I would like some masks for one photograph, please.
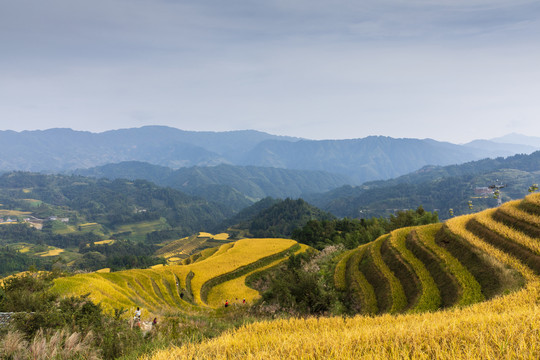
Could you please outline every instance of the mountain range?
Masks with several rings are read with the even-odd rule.
[[[68,129],[53,129],[17,132],[0,130],[0,171],[22,170],[29,171],[60,172],[82,169],[126,161],[139,161],[176,169],[195,166],[202,167],[224,164],[243,166],[273,167],[285,169],[325,171],[347,177],[353,186],[367,181],[389,179],[415,171],[427,165],[448,165],[497,156],[508,156],[518,153],[529,153],[540,148],[540,139],[527,137],[530,143],[523,145],[523,137],[517,145],[504,143],[504,138],[497,141],[478,141],[460,145],[428,139],[401,139],[379,136],[345,140],[309,140],[291,137],[277,136],[251,130],[220,132],[195,132],[160,126],[147,126],[139,128],[113,130],[101,133],[93,133]],[[509,140],[517,138],[515,134]]]

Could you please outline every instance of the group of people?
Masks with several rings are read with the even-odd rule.
[[[141,328],[141,316],[142,312],[140,308],[138,306],[137,309],[135,312],[134,319],[134,326]],[[152,322],[151,324],[153,328],[157,325],[157,318],[155,317]]]
[[[226,300],[224,306],[226,308],[230,305],[228,300]],[[246,300],[245,297],[242,301],[242,304],[246,304]],[[237,298],[236,297],[236,302],[234,303],[238,304],[239,303],[239,299]]]

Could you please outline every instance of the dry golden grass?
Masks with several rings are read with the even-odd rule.
[[[90,223],[84,223],[78,225],[81,227],[85,227],[98,225],[98,223],[92,222],[88,222]]]
[[[540,224],[540,216],[526,212],[518,208],[519,203],[520,204],[521,200],[517,200],[508,202],[499,208],[501,211],[517,219],[527,222],[531,224]]]
[[[392,313],[397,313],[402,311],[407,306],[407,300],[401,282],[396,277],[383,260],[381,254],[381,249],[382,243],[391,235],[383,235],[370,246],[371,255],[374,263],[382,274],[387,280],[389,283],[392,301],[392,305],[390,311]]]
[[[484,300],[484,297],[481,291],[481,286],[469,271],[455,258],[445,249],[439,246],[435,242],[435,235],[441,228],[443,224],[433,224],[431,225],[427,225],[416,228],[416,231],[418,238],[423,244],[437,255],[445,266],[447,271],[452,274],[460,285],[461,291],[457,305],[460,306],[470,305]]]
[[[26,253],[30,251],[30,247],[29,246],[25,246],[18,250],[21,253]]]

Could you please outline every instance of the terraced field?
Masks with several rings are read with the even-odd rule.
[[[463,306],[491,299],[498,295],[515,291],[525,285],[525,272],[516,260],[540,275],[540,211],[536,211],[537,195],[531,195],[522,201],[514,201],[497,208],[487,210],[477,214],[450,219],[446,224],[436,224],[395,230],[390,235],[381,237],[374,242],[360,247],[346,254],[336,268],[336,287],[345,291],[360,313],[371,314],[433,311],[454,306]]]
[[[186,265],[203,259],[211,255],[208,250],[214,251],[218,249],[222,244],[231,243],[228,239],[228,234],[220,234],[214,235],[202,232],[201,233],[173,241],[169,243],[156,252],[157,255],[167,259],[170,264],[181,264]]]
[[[175,358],[228,359],[301,358],[369,358],[444,359],[540,359],[540,337],[537,324],[540,320],[540,194],[533,194],[520,201],[514,201],[477,214],[453,218],[445,223],[400,229],[344,254],[336,267],[334,278],[336,287],[350,297],[357,311],[368,316],[281,320],[252,324],[208,341],[159,352],[150,357],[155,360]]]
[[[219,307],[226,300],[234,297],[245,298],[249,303],[259,296],[245,285],[245,279],[248,275],[274,265],[285,259],[291,254],[306,249],[290,239],[244,239],[225,244],[211,251],[207,251],[206,257],[187,265],[174,265],[142,270],[129,270],[111,273],[105,272],[97,272],[56,279],[53,290],[64,295],[80,295],[88,293],[93,301],[100,302],[108,309],[123,308],[131,309],[139,307],[152,314],[160,314],[181,309],[185,311],[193,310],[197,307]]]

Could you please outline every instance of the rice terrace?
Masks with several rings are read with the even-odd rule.
[[[535,359],[540,356],[539,328],[540,314],[540,252],[538,246],[540,227],[540,194],[532,194],[521,200],[509,202],[496,209],[454,218],[443,224],[428,225],[397,230],[375,241],[343,254],[335,269],[334,277],[336,288],[351,294],[360,315],[353,317],[330,317],[265,321],[250,324],[210,340],[158,352],[147,359],[194,358],[212,359],[319,358],[342,359],[346,358],[475,359],[505,359],[516,358]]]
[[[540,244],[540,194],[536,193],[495,208],[469,215],[458,216],[441,223],[401,228],[352,250],[336,252],[329,276],[333,285],[357,315],[266,319],[248,322],[214,337],[189,342],[141,356],[141,359],[267,359],[271,358],[334,359],[372,358],[377,359],[535,359],[540,357]],[[250,287],[258,276],[284,262],[289,256],[314,250],[291,239],[263,238],[228,240],[226,235],[199,234],[169,244],[160,251],[169,263],[145,270],[137,269],[114,272],[100,271],[55,279],[52,291],[63,296],[90,294],[88,298],[108,311],[123,308],[130,314],[137,308],[143,309],[143,317],[164,319],[172,314],[182,313],[203,318],[247,309],[260,298],[260,292]],[[190,250],[196,242],[223,242],[196,253]],[[101,241],[105,246],[112,241]],[[230,308],[223,307],[226,300]]]

